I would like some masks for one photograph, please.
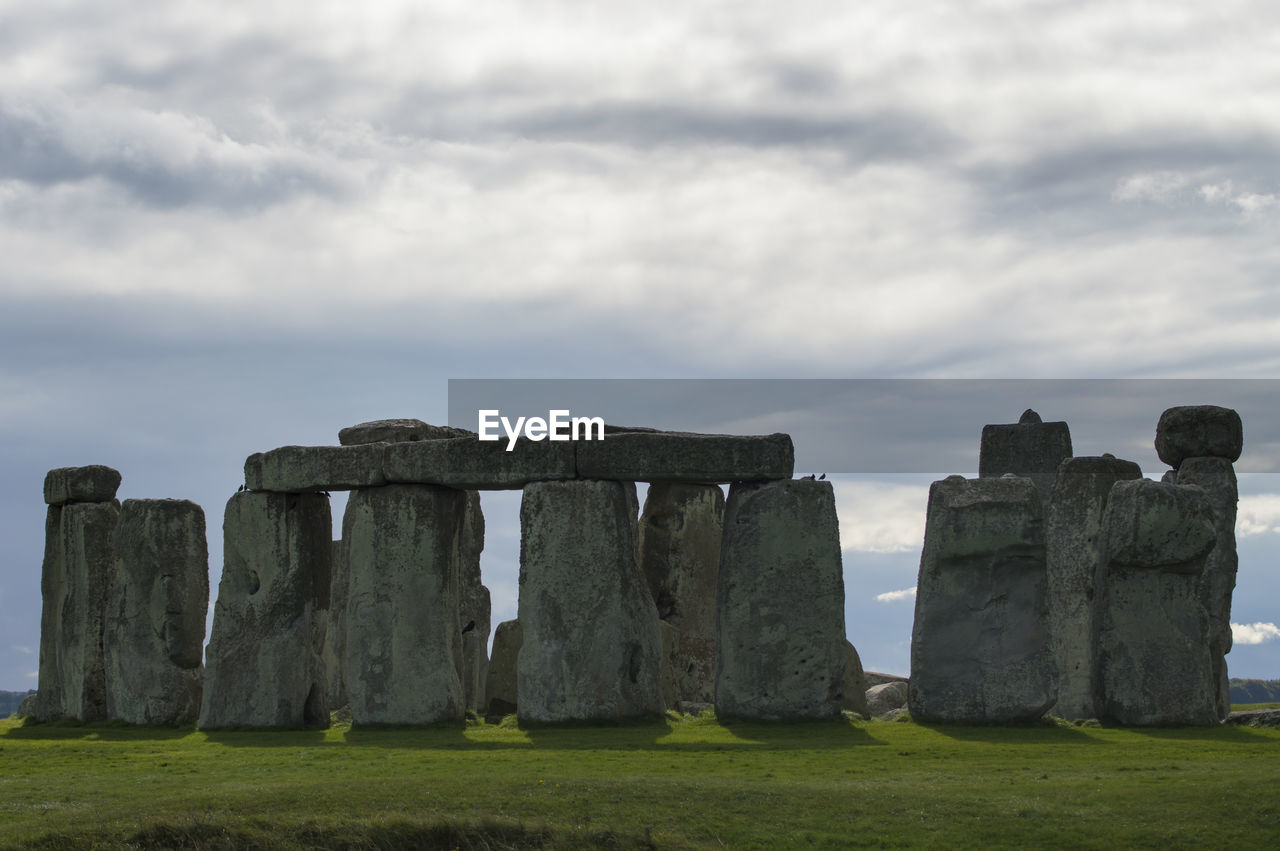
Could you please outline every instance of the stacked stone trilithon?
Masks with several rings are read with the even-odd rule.
[[[1046,509],[1060,463],[1072,456],[1072,444],[1068,424],[1062,421],[1044,422],[1036,410],[1026,409],[1016,424],[991,424],[984,426],[981,437],[979,460],[979,478],[997,478],[1007,474],[1031,478],[1036,486],[1043,505]]]

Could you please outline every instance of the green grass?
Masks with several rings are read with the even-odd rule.
[[[687,718],[613,727],[521,730],[510,724],[449,729],[206,733],[101,725],[74,727],[0,721],[0,847],[373,848],[651,847],[996,846],[1049,847],[1268,847],[1280,833],[1280,730],[1235,728],[1144,730],[1044,725],[1003,728],[846,721],[792,725],[730,724]]]
[[[1265,703],[1242,704],[1233,704],[1231,708],[1234,711],[1267,710],[1280,709],[1280,702],[1263,702]]]

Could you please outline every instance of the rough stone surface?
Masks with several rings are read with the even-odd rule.
[[[480,558],[484,545],[485,528],[479,492],[469,490],[465,495],[464,514],[459,549],[459,621],[461,633],[459,675],[462,684],[464,708],[479,713],[484,712],[487,705],[484,695],[488,664],[488,644],[491,620],[491,605],[490,592],[481,582]]]
[[[38,693],[30,693],[20,703],[16,713],[19,718],[36,717],[38,710]]]
[[[734,484],[727,499],[717,598],[718,624],[715,703],[717,716],[771,720],[837,717],[843,704],[846,660],[843,575],[834,494],[829,481],[787,480],[758,484]]]
[[[1066,422],[1042,422],[1038,414],[1028,409],[1017,424],[996,424],[984,426],[981,438],[979,461],[979,478],[997,478],[1007,474],[1030,478],[1036,483],[1043,507],[1047,505],[1056,473],[1062,461],[1073,456],[1070,432]]]
[[[330,598],[323,656],[328,692],[328,707],[335,708],[350,706],[346,688],[345,664],[346,646],[346,616],[349,576],[349,562],[346,541],[339,538],[331,543],[331,571]],[[344,511],[343,528],[348,524]]]
[[[474,433],[466,430],[447,426],[432,425],[417,419],[385,419],[366,422],[340,429],[338,437],[340,444],[344,446],[384,442],[388,443],[407,442],[464,437],[474,437]]]
[[[203,651],[209,594],[208,561],[205,514],[199,505],[184,499],[130,499],[123,502],[114,538],[116,564],[104,622],[103,643],[108,717],[135,724],[176,725],[196,723],[200,709],[203,672]]]
[[[346,446],[287,446],[249,456],[245,463],[245,483],[250,490],[292,493],[320,492],[382,485],[386,480],[383,474],[383,443]]]
[[[1163,412],[1157,425],[1155,447],[1161,460],[1172,467],[1179,468],[1184,459],[1196,457],[1221,457],[1233,462],[1239,459],[1243,445],[1243,430],[1240,415],[1232,409],[1210,405],[1173,407]]]
[[[680,679],[680,661],[679,648],[681,635],[680,630],[668,622],[659,620],[661,647],[661,659],[662,665],[660,674],[662,701],[665,709],[674,709],[681,704]]]
[[[1141,726],[1214,724],[1220,720],[1209,635],[1209,617],[1199,596],[1198,585],[1206,556],[1216,537],[1208,495],[1199,487],[1167,484],[1143,479],[1115,483],[1103,519],[1110,558],[1098,608],[1098,717]]]
[[[846,661],[844,683],[844,696],[842,706],[843,710],[856,713],[866,718],[870,717],[866,697],[867,685],[858,653],[852,643],[845,640]]]
[[[466,507],[466,494],[456,490],[419,485],[399,485],[357,490],[351,494],[343,532],[349,554],[345,673],[353,724],[426,724],[462,719],[464,712],[462,685],[458,674],[462,643],[459,625],[459,546]]]
[[[1056,700],[1056,667],[1049,641],[1043,516],[1040,495],[1030,478],[966,479],[954,475],[931,486],[918,582],[912,643],[909,706],[913,718],[964,723],[997,723],[1039,718]]]
[[[570,441],[534,441],[518,439],[512,452],[506,451],[507,441],[482,441],[474,437],[396,443],[385,446],[384,468],[387,480],[393,482],[432,484],[462,489],[516,489],[532,482],[571,479],[575,476],[574,447]]]
[[[724,514],[724,495],[719,486],[679,483],[657,483],[650,486],[639,523],[640,562],[660,617],[678,630],[679,640],[672,663],[678,682],[679,701],[714,702],[716,619],[716,592]]]
[[[89,465],[91,466],[59,468],[51,470],[47,473],[44,483],[44,501],[50,505],[61,505],[78,502],[110,502],[114,500],[122,478],[118,470],[102,465]]]
[[[634,485],[615,481],[540,482],[525,486],[521,508],[522,528],[519,609],[523,640],[517,664],[520,721],[536,723],[633,717],[660,713],[663,707],[660,687],[661,649],[657,612],[636,561],[636,523]]]
[[[49,507],[46,523],[46,546],[41,585],[43,598],[37,715],[40,720],[75,719],[93,722],[107,718],[105,674],[102,647],[104,613],[115,567],[113,540],[120,510],[117,502],[84,502]]]
[[[487,703],[486,718],[498,720],[517,711],[517,659],[523,639],[523,633],[518,618],[500,623],[495,629],[493,646],[487,674],[485,691]]]
[[[708,484],[781,479],[790,479],[794,468],[794,450],[790,436],[785,434],[761,436],[713,435],[644,431],[621,431],[606,435],[604,440],[576,441],[576,468],[578,477],[652,482],[671,481]]]
[[[1237,576],[1238,560],[1235,535],[1238,500],[1237,480],[1230,460],[1218,457],[1185,458],[1179,467],[1177,481],[1181,484],[1196,485],[1204,490],[1212,507],[1217,543],[1207,556],[1205,571],[1201,574],[1198,590],[1210,620],[1210,640],[1217,694],[1217,707],[1220,718],[1230,712],[1230,693],[1228,672],[1225,656],[1232,649],[1233,639],[1230,621],[1232,598]]]
[[[1058,696],[1054,714],[1070,719],[1095,717],[1095,604],[1105,565],[1101,520],[1114,482],[1141,478],[1139,465],[1106,455],[1099,457],[1076,457],[1062,461],[1052,490],[1046,518],[1047,585],[1049,626],[1058,672]]]
[[[240,492],[228,500],[224,518],[224,562],[206,660],[200,729],[240,726],[287,727],[328,725],[327,686],[324,680],[323,651],[331,584],[332,524],[328,498],[322,495]]]
[[[864,677],[868,688],[889,682],[908,682],[908,678],[903,676],[890,674],[879,672],[864,671]]]
[[[894,710],[906,707],[908,702],[908,683],[901,681],[893,681],[871,687],[865,691],[865,697],[868,713],[873,717],[882,717]]]

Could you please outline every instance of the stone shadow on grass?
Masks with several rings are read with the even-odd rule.
[[[1016,744],[1032,745],[1055,744],[1104,745],[1110,742],[1086,734],[1088,728],[1060,725],[1042,721],[1019,724],[965,724],[912,720],[913,724],[959,741],[984,742],[1003,745]]]
[[[196,732],[194,725],[178,726],[164,726],[134,725],[116,721],[96,722],[80,722],[63,720],[50,722],[36,722],[28,720],[21,724],[0,732],[0,739],[8,738],[34,741],[41,740],[53,741],[60,740],[143,741],[165,741],[183,738]]]
[[[1173,727],[1130,727],[1120,728],[1152,738],[1168,740],[1186,740],[1209,741],[1238,744],[1247,744],[1276,743],[1276,737],[1267,735],[1259,728],[1224,724],[1219,726]]]

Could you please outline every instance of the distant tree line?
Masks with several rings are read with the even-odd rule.
[[[0,690],[0,718],[6,718],[17,710],[22,700],[30,694],[34,693],[34,689],[24,692],[19,692]]]
[[[1246,704],[1280,702],[1280,680],[1266,680],[1231,678],[1230,683],[1230,699],[1233,704]]]

